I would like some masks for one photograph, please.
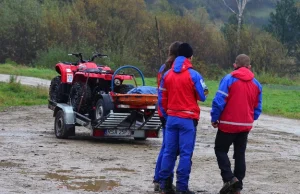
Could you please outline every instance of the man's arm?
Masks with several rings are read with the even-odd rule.
[[[214,98],[212,103],[211,118],[211,122],[216,124],[218,122],[222,112],[224,109],[227,102],[226,103],[226,99],[228,96],[228,81],[231,77],[231,75],[226,75],[221,81],[217,92]]]
[[[200,74],[196,71],[192,69],[189,69],[190,74],[196,91],[197,95],[197,100],[204,102],[206,99],[206,94],[204,93],[208,93],[208,89],[204,81],[204,80]]]
[[[158,105],[160,109],[161,113],[162,113],[164,118],[167,119],[167,115],[166,110],[167,112],[168,98],[168,92],[166,87],[165,78],[169,71],[165,73],[161,79],[161,80],[158,92]]]
[[[262,111],[262,87],[258,81],[256,79],[255,81],[259,89],[258,100],[258,102],[254,110],[254,120],[257,120],[259,117]]]

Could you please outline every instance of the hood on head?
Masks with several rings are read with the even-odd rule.
[[[234,77],[244,81],[249,81],[253,79],[254,78],[254,74],[251,71],[251,70],[245,67],[240,67],[240,68],[232,72],[231,75]]]
[[[191,64],[190,60],[189,60],[186,58],[182,56],[178,56],[175,60],[173,64],[172,69],[174,72],[179,73],[185,71],[190,68],[192,68],[192,64]]]

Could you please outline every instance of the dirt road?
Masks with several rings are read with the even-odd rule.
[[[62,140],[56,139],[53,130],[53,122],[52,111],[48,110],[46,106],[34,106],[32,107],[19,107],[11,108],[4,112],[0,112],[0,194],[14,193],[39,194],[89,194],[94,193],[135,194],[145,194],[153,193],[152,179],[157,155],[159,151],[162,139],[149,139],[141,143],[130,139],[106,140],[96,140],[88,137],[89,131],[84,128],[76,128],[76,137],[69,140]],[[267,116],[263,115],[256,123],[254,128],[249,137],[248,149],[246,154],[247,160],[247,174],[244,182],[245,186],[243,193],[248,194],[269,194],[300,193],[300,121]],[[222,183],[213,150],[216,130],[209,126],[209,108],[203,108],[201,114],[201,120],[198,128],[197,139],[193,160],[192,172],[190,179],[190,188],[203,194],[216,194]],[[232,149],[229,155],[232,156]]]
[[[34,86],[41,85],[39,86],[49,87],[50,83],[50,80],[43,79],[31,77],[21,76],[16,76],[17,80],[15,81],[20,81],[20,83],[24,85]],[[0,81],[3,82],[8,82],[10,78],[10,75],[6,74],[0,74]]]
[[[152,178],[156,157],[160,149],[161,139],[150,139],[144,142],[137,142],[131,139],[107,140],[95,140],[88,137],[89,130],[82,128],[78,128],[76,137],[69,140],[60,140],[55,138],[53,131],[53,123],[52,112],[45,106],[35,106],[33,107],[22,107],[12,108],[4,112],[0,112],[0,153],[1,157],[0,166],[0,193],[45,193],[49,194],[68,193],[82,194],[103,192],[104,193],[132,193],[136,194],[143,193],[152,193]],[[300,121],[286,119],[264,116],[257,123],[249,138],[249,142],[247,154],[247,161],[248,167],[246,176],[244,194],[299,193],[300,187],[300,149],[299,136],[280,131],[279,126],[291,129],[294,125],[299,131]],[[214,138],[216,131],[209,126],[209,109],[205,108],[202,112],[201,124],[198,128],[197,142],[193,159],[190,188],[201,193],[216,194],[220,187],[221,181],[213,149]]]

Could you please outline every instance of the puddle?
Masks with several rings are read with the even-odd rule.
[[[81,189],[87,191],[99,192],[102,191],[111,190],[115,187],[119,186],[120,185],[118,182],[111,180],[95,180],[95,181],[77,182],[74,181],[74,182],[64,184],[68,189],[73,190],[77,190]]]
[[[81,190],[97,192],[101,191],[110,190],[120,185],[119,182],[111,180],[105,180],[106,176],[98,176],[100,177],[94,176],[76,176],[66,175],[54,173],[47,173],[45,176],[46,179],[54,179],[54,180],[62,182],[62,186],[65,187],[70,190]],[[59,170],[57,171],[63,172],[70,171],[68,170]]]
[[[135,170],[124,168],[104,168],[105,171],[116,171],[129,172],[135,172]]]
[[[16,163],[15,163],[3,160],[1,160],[0,163],[0,167],[7,167],[5,168],[14,167],[18,167],[21,165]]]
[[[73,170],[56,170],[57,173],[68,173],[73,172]]]
[[[81,169],[78,167],[69,167],[72,169],[76,170],[77,169]]]

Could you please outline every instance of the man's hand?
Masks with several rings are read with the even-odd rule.
[[[212,122],[211,124],[214,128],[218,128],[218,124],[219,124],[217,120],[216,122]]]

